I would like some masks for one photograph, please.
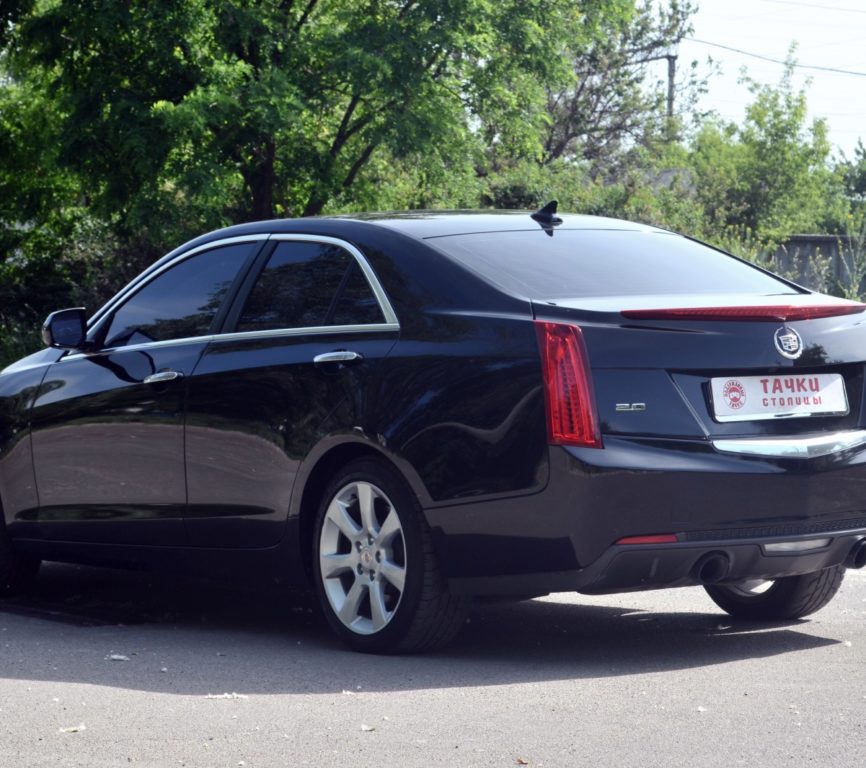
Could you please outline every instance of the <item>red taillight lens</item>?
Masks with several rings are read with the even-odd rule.
[[[762,306],[695,307],[629,310],[622,310],[621,314],[627,318],[653,320],[682,320],[751,321],[793,321],[826,318],[860,313],[866,310],[866,305],[857,303],[849,304]]]
[[[576,325],[536,321],[536,325],[542,361],[548,420],[548,435],[551,443],[601,448],[602,444],[596,416],[595,404],[586,351],[581,331]]]

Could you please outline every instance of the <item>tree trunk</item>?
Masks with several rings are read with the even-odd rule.
[[[275,167],[275,146],[273,140],[269,138],[255,154],[258,161],[253,167],[247,169],[243,174],[251,193],[252,203],[250,214],[250,220],[255,221],[274,218],[274,188],[276,180]]]
[[[320,215],[327,200],[315,194],[314,194],[308,201],[302,214],[303,217],[314,216]]]

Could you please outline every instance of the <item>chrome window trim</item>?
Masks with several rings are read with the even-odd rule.
[[[294,329],[278,329],[263,331],[238,332],[227,334],[216,334],[159,341],[107,348],[88,353],[78,352],[64,356],[57,363],[97,356],[103,354],[113,354],[129,351],[140,351],[196,343],[207,344],[224,341],[235,341],[260,338],[265,339],[302,336],[319,336],[336,334],[379,333],[400,331],[399,323],[382,323],[374,324],[331,326],[319,326]]]
[[[268,337],[283,335],[313,335],[333,332],[356,333],[363,329],[373,332],[399,330],[399,322],[391,304],[378,278],[362,252],[349,242],[331,236],[283,233],[260,233],[215,240],[185,251],[145,277],[139,276],[129,283],[94,315],[88,321],[88,330],[123,303],[142,287],[179,263],[206,250],[247,242],[260,242],[264,240],[312,242],[338,246],[350,253],[360,267],[385,319],[385,323],[341,326],[324,326],[319,328],[281,329],[193,337],[120,347],[107,348],[98,352],[125,349],[151,348],[155,346],[168,346],[180,343],[188,343],[194,339],[209,340],[220,338],[246,338],[257,335]],[[82,354],[67,355],[63,360],[76,359],[86,355]]]
[[[716,451],[769,458],[816,458],[857,448],[866,444],[866,430],[851,430],[799,438],[753,438],[712,440],[712,444]]]
[[[291,329],[278,329],[240,332],[212,335],[211,342],[232,341],[261,338],[266,339],[284,337],[307,336],[315,336],[339,334],[372,333],[395,332],[400,330],[400,324],[396,323],[365,324],[334,326],[319,326]]]
[[[361,268],[385,318],[385,324],[399,324],[398,319],[388,298],[375,273],[363,253],[356,247],[350,243],[339,238],[323,235],[315,235],[280,233],[271,235],[271,239],[277,241],[295,241],[321,243],[338,246],[349,252],[355,259]]]
[[[151,273],[145,272],[137,276],[125,286],[111,299],[96,312],[87,322],[88,330],[133,294],[140,288],[179,263],[193,256],[210,249],[247,242],[258,242],[268,239],[268,233],[262,233],[221,239],[206,243],[179,254]]]

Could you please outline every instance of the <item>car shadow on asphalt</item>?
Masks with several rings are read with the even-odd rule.
[[[330,693],[497,685],[552,680],[616,677],[693,668],[817,649],[841,642],[806,631],[809,621],[767,624],[738,624],[722,613],[656,612],[620,606],[549,601],[481,602],[456,640],[441,652],[417,656],[362,656],[347,650],[333,637],[309,599],[268,588],[174,579],[170,576],[51,564],[45,567],[31,593],[0,601],[0,678],[54,680],[189,695],[223,694]]]

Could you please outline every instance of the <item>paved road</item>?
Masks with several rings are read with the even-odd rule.
[[[479,605],[458,641],[445,652],[425,657],[368,657],[347,652],[331,638],[320,619],[299,602],[274,609],[274,594],[94,569],[52,566],[44,570],[35,595],[0,605],[0,767],[237,766],[395,766],[640,766],[863,766],[866,736],[866,575],[851,572],[835,601],[809,621],[753,627],[734,624],[697,589],[592,598],[559,596],[517,604]]]

